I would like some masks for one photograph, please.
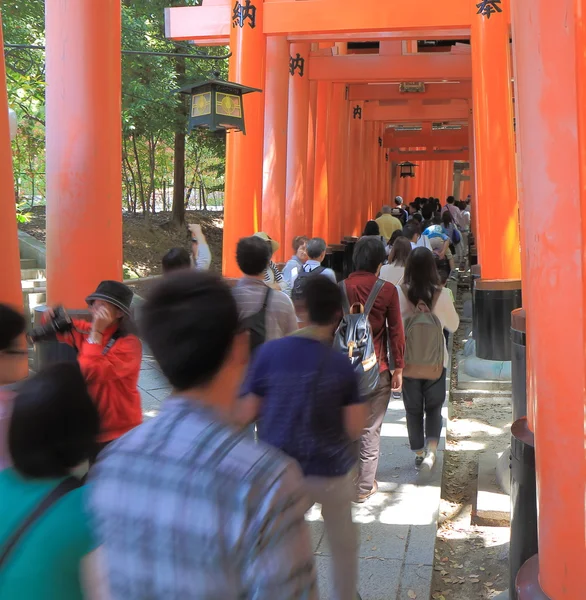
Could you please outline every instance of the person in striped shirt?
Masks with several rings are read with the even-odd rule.
[[[90,474],[91,486],[90,506],[106,558],[107,578],[111,600],[164,600],[186,598],[197,600],[238,600],[245,598],[260,600],[318,600],[315,566],[309,530],[303,515],[309,506],[301,470],[296,462],[268,444],[257,443],[237,427],[235,418],[239,389],[248,364],[249,350],[248,334],[240,326],[236,302],[227,283],[211,272],[184,271],[168,275],[151,293],[142,310],[143,337],[174,389],[158,416],[141,425],[106,449]]]

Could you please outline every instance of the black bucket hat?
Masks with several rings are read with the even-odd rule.
[[[134,293],[127,285],[117,281],[107,280],[101,282],[94,293],[88,296],[86,299],[87,304],[90,305],[97,300],[103,300],[113,305],[122,311],[127,315],[131,315],[130,308]]]

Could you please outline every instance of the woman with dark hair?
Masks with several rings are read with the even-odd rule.
[[[15,399],[9,427],[8,444],[14,466],[0,471],[0,598],[26,600],[80,600],[84,598],[103,598],[99,588],[101,583],[97,546],[85,508],[88,490],[75,475],[87,470],[88,460],[94,451],[99,428],[99,417],[79,367],[75,362],[52,365],[22,384]]]
[[[406,262],[411,251],[411,243],[406,237],[402,236],[395,241],[388,260],[388,264],[382,267],[380,273],[380,278],[395,285],[399,285],[403,283]]]
[[[385,242],[385,238],[380,233],[380,229],[379,225],[377,221],[369,220],[366,224],[361,238],[370,237],[374,238],[379,239],[385,251],[388,256],[388,251]]]
[[[73,319],[73,327],[70,332],[58,335],[59,340],[74,347],[77,352],[77,360],[99,411],[102,427],[98,440],[98,452],[142,422],[141,397],[137,387],[142,357],[142,345],[136,334],[131,315],[132,290],[122,283],[115,281],[103,281],[98,286],[95,292],[86,298],[92,318],[90,322],[79,319]],[[50,308],[46,313],[50,316],[55,312]]]
[[[425,379],[403,378],[403,400],[405,406],[410,447],[416,454],[415,465],[431,470],[435,463],[437,449],[442,427],[442,417],[441,412],[446,394],[446,370],[449,365],[449,357],[444,339],[444,367],[440,377],[436,381]],[[403,322],[422,311],[430,312],[437,317],[443,329],[453,332],[459,327],[459,317],[446,287],[442,289],[433,253],[424,248],[417,248],[412,251],[407,260],[403,285],[399,287],[399,297]],[[409,337],[406,331],[407,343],[406,355],[409,355]]]
[[[379,226],[377,222],[373,220],[369,220],[366,224],[362,236],[373,236],[380,237],[380,230]]]
[[[11,409],[14,384],[28,375],[28,351],[25,335],[26,323],[23,316],[12,308],[4,304],[0,304],[0,470],[10,465],[10,461],[6,446],[6,434],[8,421]]]

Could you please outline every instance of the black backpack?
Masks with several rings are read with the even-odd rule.
[[[291,297],[294,302],[297,302],[302,300],[304,296],[304,292],[305,284],[309,277],[322,274],[325,270],[325,267],[319,266],[314,269],[310,271],[306,271],[302,269],[297,276],[294,282],[291,294]]]
[[[359,379],[359,389],[361,397],[370,394],[377,388],[379,381],[379,366],[375,351],[372,330],[369,320],[369,314],[380,292],[386,283],[382,280],[378,279],[369,296],[364,306],[360,303],[355,303],[350,307],[345,282],[340,284],[343,294],[343,301],[344,315],[334,337],[333,348],[338,351],[347,355]]]
[[[268,286],[261,310],[241,320],[241,325],[244,330],[248,330],[250,335],[250,348],[251,354],[266,341],[266,316],[269,297],[272,290]]]

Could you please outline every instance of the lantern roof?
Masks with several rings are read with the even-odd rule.
[[[184,86],[174,91],[177,93],[190,94],[197,89],[209,85],[229,86],[235,90],[239,90],[242,94],[246,94],[254,92],[262,92],[261,89],[246,86],[228,81],[217,79],[209,79],[211,80],[198,81]]]
[[[402,167],[416,167],[420,166],[416,164],[409,161],[405,161],[407,162],[402,162],[397,166]]]

